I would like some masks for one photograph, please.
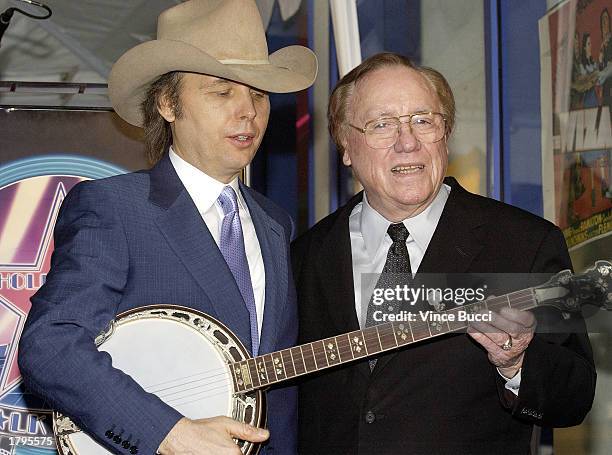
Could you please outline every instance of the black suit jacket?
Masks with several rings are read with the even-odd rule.
[[[581,422],[592,405],[596,377],[590,347],[582,318],[565,321],[568,334],[537,334],[526,351],[518,399],[505,390],[501,378],[487,357],[486,351],[465,334],[446,335],[412,345],[381,357],[372,375],[365,360],[305,378],[300,387],[299,402],[300,454],[505,454],[528,453],[533,424],[548,426],[570,426]],[[445,180],[452,189],[437,228],[419,268],[421,272],[556,272],[571,266],[563,235],[553,224],[517,208],[467,192],[453,178]],[[346,205],[324,219],[293,243],[292,252],[300,315],[300,343],[308,342],[359,329],[355,308],[348,219],[353,207],[363,199],[360,193]]]

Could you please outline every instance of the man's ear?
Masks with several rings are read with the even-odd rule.
[[[343,149],[342,156],[342,160],[343,164],[347,166],[351,166],[351,161],[350,156],[347,150],[348,150],[348,142],[346,138],[347,137],[342,137],[340,141],[341,144]]]
[[[175,121],[176,117],[174,110],[171,103],[169,102],[168,98],[165,94],[160,96],[157,107],[159,113],[167,122],[171,123]]]
[[[343,164],[347,166],[351,166],[352,163],[348,152],[346,148],[345,148],[342,155],[342,160]]]

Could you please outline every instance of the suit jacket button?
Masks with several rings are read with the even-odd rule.
[[[112,439],[114,436],[114,432],[110,430],[107,430],[105,434],[105,435],[108,439]]]
[[[118,435],[116,435],[113,439],[113,440],[116,444],[120,444],[122,442],[122,438]]]
[[[130,441],[128,440],[124,440],[122,444],[122,447],[126,449],[129,449],[130,447]]]
[[[375,415],[372,411],[368,411],[365,416],[365,421],[367,424],[371,424],[376,420],[376,416]]]
[[[138,452],[138,447],[136,446],[131,446],[129,450],[129,451],[132,455],[136,455]]]

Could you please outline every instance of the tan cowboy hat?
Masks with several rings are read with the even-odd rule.
[[[142,126],[143,120],[140,106],[151,83],[163,74],[173,71],[195,72],[219,77],[242,83],[269,92],[284,93],[302,90],[313,84],[317,71],[317,61],[313,51],[301,46],[288,46],[268,55],[265,33],[255,0],[189,0],[161,13],[158,19],[157,39],[143,43],[127,51],[113,66],[108,81],[111,102],[116,111],[125,121],[137,126]]]

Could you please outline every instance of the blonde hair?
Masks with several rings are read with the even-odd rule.
[[[141,105],[141,111],[143,115],[143,122],[145,149],[148,160],[152,164],[157,163],[168,149],[172,142],[172,133],[170,123],[165,120],[159,112],[158,108],[163,99],[167,102],[173,111],[176,118],[182,118],[182,107],[180,101],[180,92],[182,76],[180,72],[175,71],[162,75],[151,84]]]

